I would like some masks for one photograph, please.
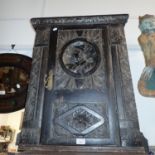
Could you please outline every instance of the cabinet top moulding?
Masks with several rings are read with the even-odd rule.
[[[33,18],[32,17],[31,22],[34,27],[37,25],[57,25],[55,26],[62,25],[91,25],[114,24],[123,24],[123,25],[127,22],[129,15],[127,14],[119,14],[115,15],[105,15],[89,16],[77,16],[71,17],[73,16],[67,17],[57,17],[41,18]]]

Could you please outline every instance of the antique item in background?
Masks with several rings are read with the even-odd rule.
[[[33,62],[24,117],[23,124],[21,132],[18,136],[19,151],[24,151],[24,154],[43,154],[60,155],[74,155],[72,154],[81,155],[96,154],[123,155],[127,154],[138,155],[145,155],[145,151],[148,151],[146,141],[143,135],[140,131],[139,126],[135,101],[133,93],[132,82],[130,72],[124,32],[124,26],[129,16],[125,14],[123,15],[89,16],[73,17],[41,18],[35,18],[31,20],[33,26],[36,32],[36,36],[33,53]]]
[[[31,68],[31,64],[32,60],[31,58],[23,55],[10,53],[8,54],[0,54],[0,113],[4,113],[13,112],[21,109],[25,107],[25,102],[27,94],[27,89],[29,81],[29,76]]]
[[[11,143],[13,140],[15,134],[15,130],[13,129],[9,126],[0,126],[0,152],[7,152],[7,150],[9,143]]]
[[[151,97],[155,97],[155,16],[151,15],[144,15],[146,16],[139,17],[139,27],[141,31],[141,34],[138,39],[140,45],[144,55],[145,61],[145,63],[146,67],[145,67],[138,83],[138,88],[141,95]]]

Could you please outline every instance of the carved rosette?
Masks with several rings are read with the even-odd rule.
[[[144,15],[146,16],[139,17],[139,27],[141,31],[141,34],[138,39],[140,45],[144,55],[145,61],[145,67],[138,83],[138,88],[141,95],[150,97],[154,97],[155,95],[155,86],[154,82],[155,76],[155,16],[151,15]]]

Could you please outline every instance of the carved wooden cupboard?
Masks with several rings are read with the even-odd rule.
[[[104,16],[92,16],[70,17],[46,18],[33,18],[31,22],[36,32],[36,37],[33,52],[33,60],[24,119],[22,130],[18,137],[19,150],[29,150],[56,151],[67,151],[71,150],[75,151],[93,149],[97,151],[100,147],[101,152],[109,148],[111,154],[115,152],[129,152],[133,154],[145,154],[143,149],[145,141],[143,136],[139,130],[136,106],[133,91],[128,59],[124,30],[124,26],[128,18],[128,15],[108,15]],[[125,148],[130,147],[130,149]]]

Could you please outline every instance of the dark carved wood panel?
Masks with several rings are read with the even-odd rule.
[[[45,96],[45,112],[49,120],[43,121],[44,126],[43,135],[43,143],[52,144],[70,144],[74,145],[78,143],[76,139],[80,138],[84,139],[86,145],[99,143],[102,144],[116,144],[113,135],[118,134],[115,130],[115,127],[110,124],[109,120],[113,122],[117,120],[117,117],[115,118],[110,117],[110,112],[115,113],[112,109],[116,107],[113,102],[112,104],[109,98],[114,98],[109,92],[111,87],[108,83],[113,79],[108,79],[108,66],[106,56],[105,39],[107,39],[106,32],[106,27],[102,28],[94,29],[69,29],[61,30],[57,32],[57,44],[55,52],[56,52],[55,65],[53,69],[54,78],[53,81],[53,90],[51,91],[47,90]]]
[[[106,154],[144,154],[145,151],[140,149],[139,146],[145,146],[146,151],[148,151],[147,142],[139,130],[138,121],[133,92],[124,31],[124,27],[129,15],[108,15],[106,16],[92,16],[70,17],[42,18],[37,18],[30,20],[36,32],[36,38],[34,46],[34,51],[31,77],[26,106],[26,111],[22,130],[19,136],[19,147],[25,150],[29,149],[34,151],[41,150],[36,153],[43,153],[42,151],[51,154],[71,154],[91,154],[95,154],[99,153]],[[67,146],[57,147],[60,145],[72,145],[72,147]],[[85,145],[84,147],[79,146],[73,147],[73,145]],[[66,147],[75,148],[73,149],[65,150]],[[96,145],[88,148],[86,145]],[[98,150],[100,145],[103,151]],[[108,145],[112,146],[107,151]],[[82,147],[83,151],[79,152]],[[115,146],[122,146],[120,147],[113,147]],[[107,146],[106,148],[102,146]]]
[[[66,137],[74,138],[76,134],[77,137],[90,138],[109,138],[109,126],[108,122],[109,122],[108,118],[107,109],[104,103],[78,103],[67,103],[61,102],[63,103],[54,103],[53,108],[54,110],[54,107],[57,108],[54,112],[56,117],[55,122],[56,124],[54,132],[55,136],[57,137],[60,135]]]
[[[33,119],[34,116],[35,106],[33,105],[37,104],[38,90],[38,85],[40,81],[38,80],[40,80],[40,76],[37,75],[40,75],[40,70],[42,62],[41,60],[43,53],[43,47],[42,49],[38,48],[35,48],[36,52],[34,52],[34,55],[32,55],[36,58],[34,60],[33,58],[32,65],[31,74],[30,76],[31,80],[29,85],[30,85],[29,89],[28,90],[28,97],[29,95],[27,102],[29,102],[32,104],[28,106],[32,107],[28,109],[26,109],[26,112],[27,114],[24,119],[26,120],[24,121]]]
[[[100,63],[95,67],[95,69],[92,75],[90,72],[87,76],[84,75],[80,77],[79,78],[78,74],[74,76],[74,77],[69,74],[63,70],[62,66],[61,68],[61,63],[59,63],[59,61],[56,62],[55,76],[56,76],[55,82],[54,89],[84,89],[89,88],[100,89],[104,90],[106,86],[105,77],[105,62],[103,45],[104,43],[102,36],[102,29],[92,29],[94,30],[89,29],[87,30],[63,30],[58,32],[57,49],[57,53],[56,51],[57,56],[56,60],[60,60],[59,59],[59,55],[61,55],[62,50],[65,45],[70,41],[77,39],[84,39],[95,45],[98,49],[100,51],[96,51],[98,52],[97,58],[98,57],[94,63]],[[84,62],[86,63],[82,66],[85,67],[85,70],[90,67],[92,67],[91,64],[85,64],[88,62]],[[76,70],[80,65],[77,64],[75,71],[76,73]],[[88,53],[88,57],[89,57],[89,53],[87,52],[85,53]],[[88,50],[93,50],[91,49],[85,49]],[[73,61],[74,61],[73,57],[72,60]],[[89,62],[88,58],[87,59]],[[90,60],[91,62],[91,57]],[[101,58],[101,62],[100,60]]]
[[[46,146],[40,145],[37,147],[33,146],[27,147],[27,151],[23,153],[17,153],[17,155],[25,155],[29,154],[34,155],[42,154],[51,155],[146,155],[144,148],[140,147],[113,147],[115,146],[109,147],[104,147],[82,146]],[[24,147],[20,150],[24,149],[25,146],[22,146]],[[39,147],[39,151],[38,149]]]

